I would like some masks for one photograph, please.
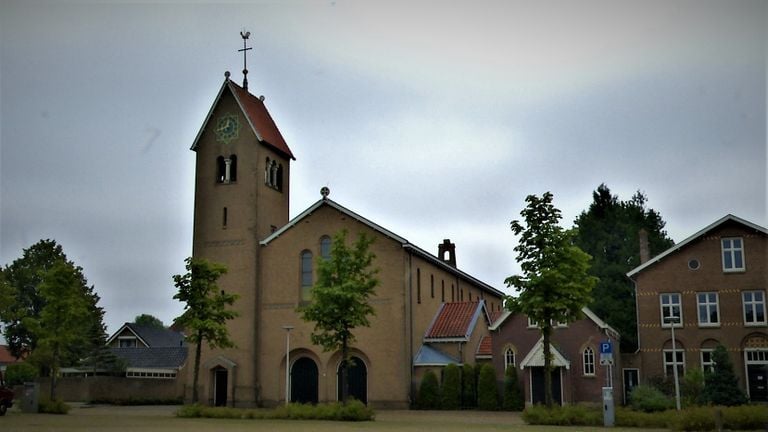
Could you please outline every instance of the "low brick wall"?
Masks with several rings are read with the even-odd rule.
[[[185,384],[180,380],[141,379],[118,377],[98,376],[94,377],[65,377],[57,379],[56,392],[57,398],[65,401],[74,402],[104,401],[137,400],[167,400],[180,399],[184,396]],[[40,398],[47,398],[50,393],[50,378],[40,378]]]

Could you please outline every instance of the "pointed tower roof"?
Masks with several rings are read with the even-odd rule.
[[[237,102],[251,129],[259,141],[263,144],[268,146],[287,157],[294,160],[295,158],[267,109],[262,99],[251,94],[246,90],[229,79],[228,73],[193,143],[191,150],[196,151],[199,141],[210,121],[211,117],[225,90],[231,92]]]

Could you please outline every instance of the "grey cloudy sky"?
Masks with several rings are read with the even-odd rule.
[[[250,30],[249,81],[252,93],[266,95],[266,104],[297,159],[292,166],[291,217],[318,200],[320,187],[329,186],[334,200],[433,252],[444,237],[457,242],[458,267],[501,289],[505,277],[516,272],[509,221],[518,216],[527,194],[552,191],[567,227],[591,201],[591,192],[603,181],[623,199],[642,189],[667,222],[668,233],[678,242],[729,212],[766,227],[766,35],[768,8],[766,1],[628,1],[540,2],[336,1],[243,2],[239,3],[0,1],[0,265],[9,263],[40,238],[56,238],[100,294],[110,332],[141,313],[150,313],[169,323],[182,309],[173,299],[172,274],[183,272],[183,259],[191,253],[194,155],[189,149],[228,69],[239,83],[242,66],[240,29]]]

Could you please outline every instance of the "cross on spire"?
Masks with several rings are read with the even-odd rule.
[[[253,48],[246,46],[250,33],[249,31],[241,31],[240,34],[243,40],[243,49],[239,49],[238,52],[243,52],[244,59],[244,63],[243,74],[244,75],[243,82],[243,87],[246,91],[248,89],[248,85],[247,76],[248,72],[247,67],[247,51]]]

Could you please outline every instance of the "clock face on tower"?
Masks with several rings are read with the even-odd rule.
[[[239,121],[237,116],[233,114],[224,114],[217,121],[215,132],[218,140],[226,144],[238,137],[240,126]]]

